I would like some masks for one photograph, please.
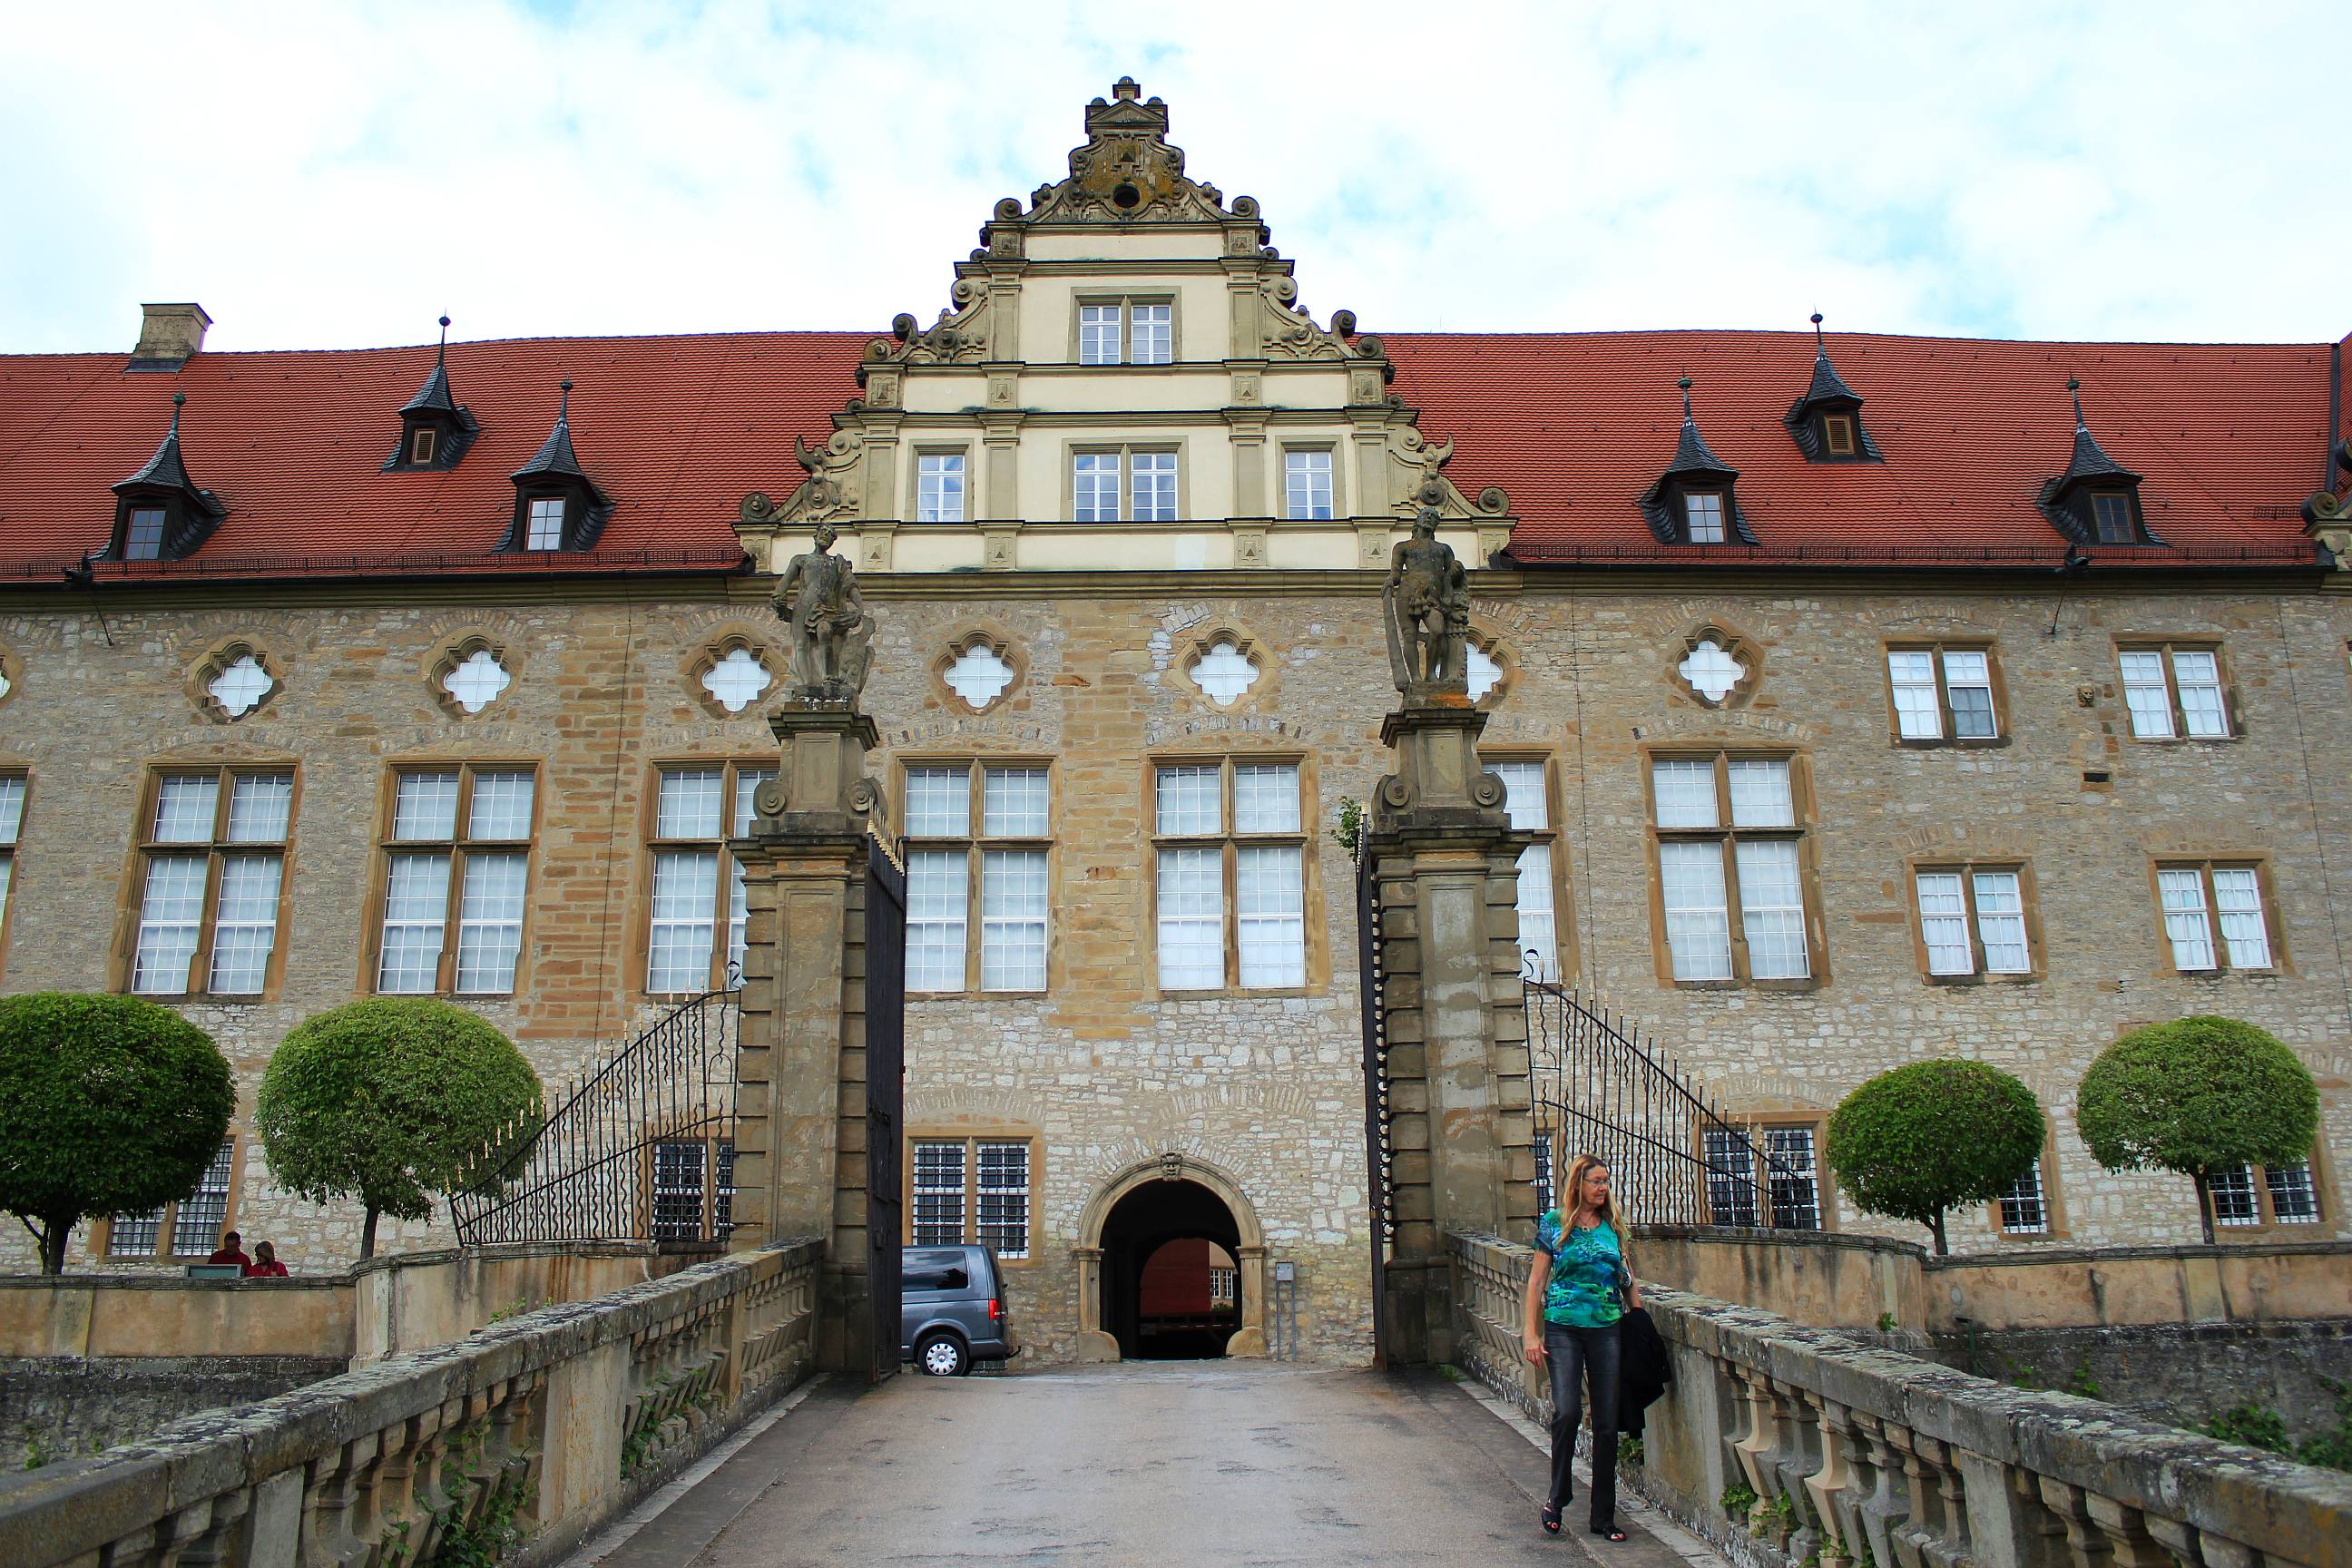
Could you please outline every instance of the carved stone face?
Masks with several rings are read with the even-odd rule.
[[[814,532],[814,539],[816,550],[821,552],[829,551],[838,537],[836,530],[828,522],[820,524]]]

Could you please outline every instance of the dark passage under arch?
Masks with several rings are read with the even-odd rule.
[[[1117,1340],[1122,1357],[1129,1359],[1204,1359],[1223,1356],[1227,1342],[1240,1327],[1238,1291],[1221,1301],[1210,1294],[1208,1270],[1217,1260],[1209,1247],[1222,1251],[1227,1265],[1239,1255],[1239,1226],[1226,1205],[1209,1188],[1188,1180],[1147,1181],[1119,1198],[1102,1226],[1102,1327]],[[1192,1288],[1195,1268],[1199,1274],[1197,1293]]]

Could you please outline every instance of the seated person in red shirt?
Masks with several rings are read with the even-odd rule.
[[[254,1258],[244,1266],[243,1274],[244,1278],[288,1278],[289,1273],[284,1264],[277,1260],[273,1245],[267,1240],[257,1243]]]
[[[209,1256],[205,1261],[212,1265],[233,1264],[249,1271],[253,1260],[242,1250],[240,1233],[232,1230],[226,1233],[222,1239],[222,1246]]]

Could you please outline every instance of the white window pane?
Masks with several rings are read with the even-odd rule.
[[[1751,978],[1759,980],[1807,978],[1810,973],[1796,844],[1785,841],[1741,841],[1735,848]]]
[[[1500,682],[1503,673],[1500,666],[1489,653],[1474,641],[1465,640],[1464,644],[1464,661],[1467,696],[1473,703],[1479,701]]]
[[[1130,329],[1133,363],[1144,364],[1170,363],[1172,360],[1172,306],[1166,304],[1138,304],[1130,307]]]
[[[273,853],[224,856],[215,928],[208,990],[216,994],[254,994],[264,990],[267,967],[274,944],[281,873],[281,858]]]
[[[1043,837],[1048,833],[1048,773],[1044,768],[991,768],[984,771],[982,791],[982,831],[990,837]]]
[[[980,1142],[976,1146],[977,1243],[992,1248],[1000,1258],[1020,1258],[1028,1257],[1029,1146],[1024,1142]]]
[[[1079,453],[1073,457],[1073,517],[1076,521],[1116,522],[1119,518],[1122,458],[1118,453]]]
[[[660,773],[655,836],[660,839],[714,838],[720,835],[724,778],[722,769],[716,768],[664,770]]]
[[[166,513],[162,508],[140,508],[130,510],[126,531],[124,557],[129,560],[155,560],[160,559]]]
[[[1517,862],[1518,945],[1523,960],[1532,953],[1535,978],[1555,983],[1559,977],[1552,876],[1551,850],[1549,845],[1537,844],[1521,850]]]
[[[1731,979],[1728,926],[1721,849],[1719,844],[1668,842],[1660,844],[1661,883],[1667,937],[1675,980],[1712,981]]]
[[[534,499],[530,502],[526,545],[530,551],[562,549],[565,500],[561,497]]]
[[[1509,762],[1487,764],[1490,771],[1500,776],[1505,787],[1505,808],[1509,826],[1515,830],[1541,830],[1550,826],[1544,768],[1540,763]]]
[[[1725,540],[1723,499],[1718,493],[1694,493],[1685,496],[1685,510],[1689,541],[1693,542],[1721,542]]]
[[[964,521],[964,457],[961,454],[926,454],[919,458],[918,521],[927,522],[959,522]]]
[[[1890,675],[1901,736],[1912,739],[1939,739],[1942,734],[1941,716],[1936,683],[1933,656],[1926,652],[1895,651],[1888,655]]]
[[[456,989],[459,994],[503,994],[512,991],[520,945],[527,873],[527,858],[520,853],[476,854],[466,858],[461,891]]]
[[[656,993],[700,992],[709,985],[714,929],[719,856],[716,850],[663,851],[655,855],[646,990]]]
[[[742,838],[751,834],[756,819],[756,792],[761,786],[777,776],[774,769],[747,767],[737,770],[732,816],[732,835]]]
[[[1715,765],[1710,760],[1656,761],[1653,766],[1654,788],[1656,799],[1657,826],[1662,828],[1711,828],[1718,826]]]
[[[1286,516],[1296,520],[1329,520],[1333,515],[1332,454],[1328,451],[1287,451],[1285,456]]]
[[[1237,764],[1234,769],[1235,830],[1239,833],[1293,833],[1300,830],[1300,797],[1298,767],[1295,764]]]
[[[1120,307],[1112,306],[1081,306],[1079,311],[1079,362],[1086,364],[1108,364],[1119,363]]]
[[[13,879],[13,856],[0,853],[0,921],[5,921],[8,899]]]
[[[2213,1171],[2209,1176],[2209,1189],[2213,1205],[2215,1224],[2221,1226],[2252,1226],[2260,1223],[2261,1215],[2251,1165],[2242,1165]]]
[[[1196,685],[1220,706],[1230,705],[1254,685],[1260,674],[1259,668],[1231,641],[1219,641],[1192,665],[1189,672]]]
[[[747,949],[748,898],[742,866],[730,860],[730,902],[728,969],[725,983],[730,988],[741,979]]]
[[[142,994],[182,994],[188,989],[190,963],[197,948],[209,861],[205,855],[152,856],[147,866],[131,989]]]
[[[1168,766],[1158,769],[1156,831],[1160,836],[1193,836],[1215,834],[1221,830],[1223,816],[1220,795],[1220,769],[1213,764]]]
[[[1794,826],[1795,819],[1790,783],[1790,765],[1786,760],[1739,760],[1728,762],[1727,772],[1732,824],[1738,827]]]
[[[2256,872],[2250,868],[2216,868],[2212,874],[2214,895],[2221,930],[2231,968],[2267,968],[2272,961]]]
[[[2282,1167],[2268,1167],[2265,1172],[2274,1221],[2281,1224],[2316,1224],[2321,1217],[2311,1166],[2306,1162]]]
[[[2163,655],[2156,652],[2123,652],[2118,657],[2134,736],[2140,738],[2170,738],[2174,733],[2171,708],[2163,667]]]
[[[448,856],[440,854],[403,854],[390,857],[377,991],[385,994],[431,994],[436,988],[438,963],[444,939],[450,865]]]
[[[475,840],[520,840],[530,838],[535,776],[529,771],[479,772],[475,776],[468,821],[468,837]]]
[[[236,776],[233,781],[226,835],[229,843],[282,843],[288,836],[293,781],[291,774],[252,774]]]
[[[965,1145],[961,1142],[918,1141],[914,1145],[913,1203],[909,1239],[915,1246],[946,1246],[964,1243],[963,1216],[965,1184]]]
[[[1302,850],[1296,847],[1243,847],[1237,853],[1236,899],[1239,920],[1240,984],[1244,987],[1297,987],[1305,985]]]
[[[2216,967],[2212,934],[2208,919],[2201,872],[2192,868],[2159,870],[2159,890],[2166,931],[2171,944],[2176,968],[2184,972],[2210,970]]]
[[[458,773],[452,772],[426,773],[409,773],[399,774],[396,783],[393,837],[401,840],[445,840],[456,837]]]
[[[2173,664],[2187,734],[2195,737],[2221,737],[2229,734],[2216,656],[2210,652],[2182,650],[2173,653]]]
[[[1178,519],[1178,490],[1177,458],[1174,453],[1134,453],[1131,461],[1131,500],[1129,517],[1137,521],[1172,521]]]
[[[906,773],[906,833],[911,837],[963,837],[970,832],[970,769],[960,767],[909,767]]]
[[[1956,873],[1922,873],[1916,879],[1924,942],[1927,950],[1930,973],[1941,976],[1974,973],[1973,956],[1969,937],[1966,905],[1960,877]]]
[[[1979,871],[1972,875],[1979,936],[1985,951],[1986,972],[1994,974],[2024,973],[2032,970],[2019,874],[2012,871]]]
[[[1214,848],[1162,849],[1159,855],[1158,901],[1158,960],[1160,987],[1167,990],[1215,989],[1223,984],[1223,898],[1221,852]]]
[[[160,843],[209,843],[213,838],[219,782],[215,774],[166,776],[160,781],[152,840]]]
[[[975,643],[966,648],[942,673],[942,681],[962,700],[966,706],[976,711],[992,702],[1013,680],[1016,671],[985,643]]]
[[[982,856],[982,988],[988,991],[1044,990],[1045,984],[1048,896],[1045,853],[1039,850],[988,850]]]
[[[0,777],[0,846],[15,845],[20,835],[25,795],[26,781],[21,777]]]
[[[964,988],[968,890],[967,858],[962,851],[922,850],[908,856],[907,987],[921,991],[960,991]]]

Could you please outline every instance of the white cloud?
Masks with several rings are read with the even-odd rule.
[[[2352,13],[2339,6],[1876,9],[1865,5],[1186,6],[1105,4],[985,7],[453,4],[50,8],[16,18],[0,77],[0,349],[127,349],[141,299],[202,300],[222,349],[422,342],[446,308],[461,337],[880,325],[902,308],[928,320],[994,200],[1060,175],[1085,102],[1126,71],[1170,102],[1194,175],[1258,197],[1316,311],[1349,304],[1371,329],[1560,330],[1666,325],[1799,327],[1818,305],[1839,329],[2058,336],[2322,340],[2352,328],[2344,279],[2352,221],[2339,195],[2341,100],[2319,68],[2352,47]]]

